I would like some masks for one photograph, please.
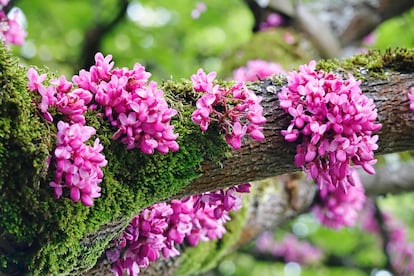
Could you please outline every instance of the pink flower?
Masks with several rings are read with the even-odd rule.
[[[66,80],[65,76],[62,75],[59,79],[53,79],[49,82],[56,87],[56,90],[60,92],[65,94],[69,92],[72,88],[72,83]]]
[[[408,240],[408,235],[406,227],[402,222],[395,219],[396,216],[387,212],[381,212],[383,219],[383,225],[379,226],[378,221],[376,217],[379,210],[376,210],[374,204],[370,201],[368,201],[363,211],[361,218],[361,228],[369,233],[374,233],[383,240],[382,227],[388,232],[388,239],[387,250],[390,257],[392,266],[398,275],[410,275],[414,273],[414,244]]]
[[[381,125],[376,123],[377,112],[373,100],[363,95],[359,87],[359,83],[349,74],[349,79],[345,80],[331,73],[326,74],[322,71],[316,71],[316,63],[312,61],[307,65],[301,65],[298,72],[292,72],[287,74],[288,83],[278,95],[280,105],[292,118],[291,122],[287,129],[281,132],[287,141],[292,142],[300,139],[301,144],[297,145],[297,153],[295,157],[295,165],[302,167],[309,177],[315,179],[320,189],[330,189],[331,185],[346,190],[348,186],[353,184],[351,175],[353,167],[361,167],[369,173],[375,173],[372,165],[376,163],[373,152],[378,148],[377,143],[378,136],[372,134],[380,129]]]
[[[414,87],[412,87],[411,86],[410,91],[408,94],[408,98],[410,102],[410,110],[414,112]],[[414,120],[414,115],[413,118]]]
[[[262,80],[273,75],[281,74],[285,74],[285,71],[280,64],[269,62],[262,60],[249,60],[246,66],[238,68],[233,71],[233,79],[237,81],[253,81]]]
[[[63,188],[68,188],[70,191],[70,198],[75,202],[80,200],[84,205],[89,206],[93,205],[93,199],[99,197],[101,189],[98,185],[102,180],[103,174],[101,167],[106,166],[107,162],[104,156],[100,153],[104,147],[99,143],[99,139],[96,139],[93,146],[89,146],[83,143],[96,133],[94,128],[75,123],[71,125],[60,120],[58,123],[57,143],[54,155],[56,162],[56,172],[54,180],[50,182],[50,186],[55,189],[55,195],[58,199],[62,194]]]
[[[293,34],[289,32],[285,32],[284,35],[284,40],[287,44],[291,45],[295,43],[296,41],[295,37],[292,35]]]
[[[65,188],[69,190],[70,198],[75,202],[81,201],[83,205],[92,206],[95,198],[100,196],[101,190],[99,186],[103,178],[103,172],[101,168],[108,164],[101,152],[104,148],[96,138],[93,146],[85,144],[96,132],[94,128],[86,125],[85,111],[92,110],[98,112],[102,111],[101,117],[106,117],[115,130],[113,139],[120,139],[122,143],[126,144],[127,149],[139,148],[143,153],[152,154],[157,150],[160,154],[166,154],[170,151],[179,151],[179,146],[176,141],[178,134],[174,133],[174,126],[170,124],[171,118],[177,114],[176,110],[169,108],[167,103],[163,96],[163,91],[158,88],[155,82],[147,83],[150,73],[146,72],[143,66],[136,63],[132,71],[125,68],[113,68],[114,64],[110,55],[105,57],[99,52],[95,56],[95,64],[88,70],[81,70],[78,76],[72,76],[73,83],[66,80],[64,76],[50,80],[50,86],[42,85],[46,78],[45,74],[39,75],[35,69],[31,68],[27,72],[29,90],[39,92],[40,98],[38,104],[43,115],[51,123],[53,119],[50,109],[62,116],[67,122],[61,121],[57,122],[57,131],[56,146],[54,152],[54,160],[56,164],[55,178],[49,184],[54,189],[56,198],[61,197]],[[151,249],[148,254],[150,260],[156,257]],[[168,254],[175,254],[173,248]],[[131,271],[135,271],[133,266]]]
[[[226,142],[236,150],[240,149],[241,145],[241,138],[245,135],[247,128],[247,126],[242,126],[239,122],[235,122],[232,128],[232,132],[230,133],[225,136]]]
[[[21,10],[17,8],[13,8],[9,14],[8,13],[8,18],[6,21],[7,27],[4,31],[3,29],[1,36],[3,36],[5,42],[17,45],[22,45],[24,42],[27,35],[27,34],[19,22],[18,18],[22,16],[22,12]]]
[[[345,189],[338,189],[331,185],[327,185],[319,190],[319,197],[317,203],[312,207],[312,211],[316,214],[316,216],[323,225],[336,229],[347,227],[354,226],[357,220],[359,213],[362,209],[366,199],[362,185],[357,171],[353,170],[351,173],[349,183]]]
[[[202,13],[206,11],[207,8],[205,3],[203,2],[197,2],[196,5],[196,7],[191,11],[191,15],[193,19],[196,19],[200,17]]]
[[[139,273],[140,269],[144,268],[161,257],[167,258],[179,255],[180,253],[176,248],[176,244],[181,244],[186,242],[192,246],[196,245],[201,241],[206,241],[221,238],[226,231],[224,225],[230,218],[227,214],[232,210],[237,210],[241,208],[241,196],[237,193],[249,192],[249,184],[241,184],[241,185],[215,192],[210,192],[164,203],[157,203],[141,211],[140,214],[134,217],[125,230],[121,237],[113,241],[115,247],[107,251],[108,260],[113,263],[112,268],[115,275],[124,275],[124,272],[135,275]]]
[[[261,125],[265,123],[266,119],[263,115],[263,109],[260,103],[262,98],[257,96],[252,92],[247,89],[243,82],[239,82],[228,89],[213,84],[216,72],[205,74],[202,69],[198,69],[197,75],[192,76],[194,90],[203,94],[196,102],[197,109],[192,113],[192,121],[200,126],[201,131],[206,131],[212,121],[218,122],[225,134],[225,139],[227,143],[235,149],[240,149],[241,145],[241,139],[247,132],[255,141],[263,141],[265,138],[263,134]],[[219,105],[221,109],[214,108]],[[232,106],[228,102],[233,102]]]
[[[284,19],[283,18],[280,14],[276,13],[270,13],[267,17],[265,21],[261,23],[259,29],[261,30],[265,30],[273,27],[277,27],[283,24],[284,23]]]
[[[169,108],[167,103],[163,96],[163,91],[158,88],[156,82],[147,83],[150,73],[146,72],[144,67],[136,63],[132,71],[125,68],[115,68],[110,55],[104,57],[100,52],[95,55],[95,63],[89,71],[82,70],[78,76],[74,76],[72,80],[78,87],[76,95],[79,99],[66,100],[62,102],[62,112],[68,113],[69,109],[73,113],[70,118],[75,122],[83,122],[83,113],[87,110],[86,106],[92,103],[102,106],[105,116],[115,129],[113,139],[119,140],[126,145],[128,149],[139,148],[143,153],[153,154],[156,150],[164,155],[170,151],[176,151],[180,148],[175,141],[179,135],[173,132],[174,127],[170,124],[171,118],[177,114],[176,110]],[[77,93],[81,91],[89,91],[93,94]],[[72,104],[67,111],[66,105],[70,103]],[[83,102],[84,106],[77,104]],[[71,94],[64,96],[68,98]]]
[[[45,80],[46,78],[46,74],[42,74],[39,76],[37,71],[33,68],[29,68],[27,74],[29,80],[28,85],[29,90],[32,91],[37,91],[42,84]]]
[[[205,74],[203,70],[199,68],[196,75],[191,75],[191,79],[193,83],[194,90],[198,92],[207,92],[211,90],[213,86],[213,81],[215,78],[217,74],[216,72],[211,72],[207,74]]]
[[[258,238],[256,242],[256,248],[259,252],[264,253],[269,253],[276,258],[283,258],[285,262],[296,262],[302,264],[310,264],[315,263],[319,261],[323,258],[323,252],[318,248],[314,246],[307,242],[301,241],[293,234],[288,234],[280,241],[275,240],[270,232],[266,231],[261,234]]]

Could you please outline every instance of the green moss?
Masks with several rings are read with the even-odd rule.
[[[322,60],[318,62],[317,69],[321,69],[327,72],[333,71],[343,73],[351,73],[358,79],[364,80],[369,78],[386,79],[386,73],[390,71],[407,72],[412,72],[414,69],[414,49],[397,49],[393,50],[389,49],[384,52],[377,50],[370,50],[368,53],[355,55],[349,58],[340,60],[335,59],[329,60]]]
[[[217,163],[230,150],[217,130],[213,127],[205,133],[201,133],[198,126],[191,122],[192,104],[196,99],[189,83],[175,84],[168,82],[163,84],[167,101],[180,112],[173,120],[175,131],[180,134],[178,141],[181,149],[175,153],[146,155],[136,150],[127,151],[124,145],[111,139],[113,131],[107,122],[92,112],[86,114],[87,123],[97,128],[97,135],[104,146],[104,153],[109,163],[104,169],[104,180],[101,184],[102,194],[92,207],[86,207],[79,203],[73,203],[68,197],[68,190],[59,200],[53,199],[53,191],[48,184],[54,175],[53,161],[48,171],[46,160],[51,155],[55,141],[56,129],[55,125],[44,121],[33,101],[34,93],[27,91],[26,68],[22,67],[0,46],[0,201],[2,205],[0,211],[0,272],[39,275],[54,274],[67,274],[75,271],[80,272],[93,266],[108,244],[139,211],[149,205],[171,197],[201,173],[200,166],[201,162],[207,159]],[[2,248],[6,243],[12,245],[12,251]]]
[[[229,253],[239,240],[245,223],[248,216],[249,195],[244,195],[243,204],[243,208],[235,212],[231,213],[232,220],[226,223],[225,225],[227,232],[222,239],[206,242],[201,242],[195,247],[188,247],[178,259],[179,266],[176,275],[197,275],[213,268],[221,261],[223,257]]]

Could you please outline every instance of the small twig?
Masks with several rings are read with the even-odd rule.
[[[248,6],[252,13],[254,17],[254,24],[252,30],[254,32],[255,32],[259,31],[260,27],[260,23],[261,23],[264,17],[264,9],[258,5],[258,3],[254,0],[245,0],[246,5]]]
[[[391,258],[388,249],[390,241],[390,236],[389,232],[385,223],[384,217],[379,206],[376,197],[373,201],[374,208],[374,217],[378,224],[380,237],[382,241],[382,246],[384,254],[386,258],[386,260],[385,269],[389,271],[394,275],[396,275],[395,270],[392,265]]]

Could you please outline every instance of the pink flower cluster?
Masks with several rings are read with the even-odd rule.
[[[144,67],[137,63],[131,71],[126,68],[113,68],[112,55],[104,57],[101,53],[97,53],[95,57],[96,64],[91,67],[89,71],[81,70],[78,76],[74,76],[73,80],[79,88],[90,91],[94,94],[95,104],[102,108],[106,117],[110,122],[113,127],[117,129],[113,137],[114,140],[120,139],[122,143],[126,144],[128,149],[138,148],[143,152],[147,154],[153,154],[155,150],[161,153],[165,154],[171,151],[177,151],[179,147],[176,141],[178,134],[173,133],[174,126],[170,124],[171,119],[178,111],[169,108],[167,103],[163,96],[163,91],[157,88],[157,83],[153,81],[147,84],[150,73],[146,72]]]
[[[241,206],[241,195],[235,192],[249,192],[249,184],[241,184],[241,185],[230,188],[225,191],[211,192],[199,195],[188,197],[182,200],[173,200],[167,203],[157,203],[145,209],[131,221],[125,230],[122,236],[114,241],[115,245],[114,249],[107,251],[107,256],[109,260],[113,265],[112,269],[115,275],[124,275],[124,271],[129,275],[138,275],[141,268],[147,267],[150,262],[154,262],[162,256],[166,258],[179,255],[179,251],[175,248],[175,244],[182,244],[185,240],[192,246],[197,245],[199,241],[207,241],[221,238],[226,231],[224,225],[226,221],[230,220],[228,213],[232,210],[238,210]]]
[[[318,220],[324,225],[331,228],[338,229],[345,227],[350,227],[354,226],[358,218],[358,214],[362,211],[366,198],[363,186],[361,182],[357,171],[355,169],[351,175],[353,185],[346,192],[342,189],[338,189],[332,185],[327,185],[327,187],[319,190],[319,194],[317,202],[313,205],[312,210],[315,214]]]
[[[404,224],[396,219],[392,214],[388,213],[382,212],[384,223],[383,227],[384,227],[388,234],[388,245],[387,249],[390,257],[391,257],[391,263],[395,271],[399,275],[414,275],[414,244],[408,240],[408,233]],[[375,217],[375,207],[371,201],[368,200],[361,217],[361,225],[364,230],[382,237],[380,225],[378,225],[378,221]]]
[[[233,71],[233,79],[237,81],[253,81],[262,80],[272,75],[279,74],[284,74],[286,73],[280,64],[269,62],[262,60],[249,60],[246,66],[238,68]]]
[[[261,30],[265,30],[270,28],[275,27],[281,26],[284,22],[284,20],[282,16],[280,14],[276,13],[270,13],[266,18],[266,20],[261,23],[260,24],[259,29]]]
[[[271,232],[266,231],[259,236],[256,241],[256,249],[261,253],[266,253],[270,254],[276,258],[282,258],[286,262],[295,262],[306,265],[309,264],[313,264],[322,260],[323,256],[323,252],[318,248],[314,246],[308,242],[300,241],[295,235],[291,234],[286,235],[280,242],[274,239]]]
[[[28,87],[30,91],[38,92],[40,96],[39,107],[44,118],[49,122],[53,122],[52,111],[63,115],[68,124],[60,120],[58,124],[57,143],[54,155],[56,162],[56,172],[54,180],[50,184],[55,190],[55,195],[58,199],[62,194],[62,188],[66,187],[70,189],[70,196],[73,201],[81,200],[84,205],[93,205],[93,198],[100,197],[100,189],[97,185],[102,181],[103,174],[100,168],[106,165],[106,161],[101,152],[103,147],[97,138],[92,148],[84,143],[97,131],[91,127],[86,125],[85,112],[90,109],[102,113],[116,130],[113,136],[113,140],[120,139],[122,143],[126,144],[128,149],[137,148],[147,154],[152,154],[156,150],[161,153],[178,150],[176,139],[179,135],[173,133],[173,127],[170,123],[171,117],[178,113],[173,109],[169,108],[163,96],[163,91],[158,89],[156,82],[150,82],[147,86],[147,81],[150,75],[141,65],[136,64],[132,71],[125,68],[112,68],[111,56],[103,57],[102,53],[97,53],[95,57],[96,62],[89,71],[81,70],[79,76],[75,75],[70,83],[63,75],[58,79],[51,79],[48,87],[42,83],[47,79],[45,74],[39,75],[37,71],[31,67],[28,71]]]
[[[40,110],[47,121],[52,122],[54,118],[48,110],[55,108],[62,114],[66,116],[69,123],[62,121],[57,122],[57,132],[56,147],[54,151],[54,156],[56,163],[56,170],[54,179],[50,182],[50,186],[54,189],[55,197],[60,198],[63,193],[63,188],[68,188],[70,191],[70,198],[75,202],[81,201],[84,205],[89,206],[93,205],[93,199],[100,197],[101,188],[97,185],[102,182],[103,174],[101,167],[106,166],[107,162],[103,154],[101,154],[103,147],[96,137],[93,147],[85,144],[96,132],[95,128],[85,125],[86,121],[84,115],[87,109],[87,105],[92,101],[92,95],[89,91],[78,88],[72,91],[72,83],[68,82],[63,76],[58,79],[52,79],[48,87],[42,85],[46,78],[45,74],[39,75],[35,69],[31,68],[27,71],[29,80],[28,86],[29,90],[38,92],[40,96],[40,100],[39,104]]]
[[[315,179],[321,190],[326,189],[330,191],[329,185],[340,186],[345,192],[349,184],[353,185],[352,167],[361,167],[367,172],[371,174],[375,173],[373,166],[376,162],[373,151],[378,148],[377,142],[378,136],[370,136],[381,128],[381,124],[375,123],[377,112],[373,100],[366,97],[359,87],[360,81],[356,81],[351,74],[346,81],[332,73],[326,73],[321,70],[316,71],[316,62],[312,61],[307,65],[301,65],[298,72],[291,72],[286,75],[288,83],[278,95],[281,107],[293,117],[290,124],[286,130],[282,130],[282,134],[288,142],[300,141],[296,148],[295,165],[303,168],[309,177]]]
[[[10,44],[21,45],[25,42],[25,38],[27,34],[20,22],[19,17],[22,17],[23,15],[21,10],[17,8],[13,8],[7,15],[4,11],[4,8],[9,4],[9,0],[4,0],[0,2],[2,6],[2,10],[0,10],[0,36],[6,44]]]
[[[80,200],[84,205],[89,206],[93,205],[93,199],[100,197],[101,188],[97,185],[102,182],[103,174],[101,167],[106,166],[107,161],[101,153],[103,147],[99,142],[99,138],[96,138],[93,146],[84,144],[97,131],[92,127],[83,125],[79,123],[68,124],[60,120],[57,125],[58,129],[56,146],[54,154],[56,162],[56,171],[54,180],[49,185],[54,188],[56,199],[62,195],[64,187],[69,188],[72,201],[76,202]]]
[[[266,122],[266,118],[262,115],[263,109],[260,103],[262,98],[257,96],[245,86],[243,82],[239,82],[228,89],[213,83],[216,76],[216,72],[211,72],[207,74],[200,68],[197,73],[191,77],[195,91],[203,93],[202,97],[196,101],[197,108],[192,114],[192,121],[200,126],[202,131],[206,131],[211,121],[215,121],[220,125],[224,132],[226,142],[235,149],[240,149],[241,145],[241,139],[247,132],[255,141],[262,141],[265,139],[260,126]]]

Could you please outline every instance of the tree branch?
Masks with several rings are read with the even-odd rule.
[[[395,274],[395,270],[392,265],[391,258],[389,251],[390,235],[387,229],[387,227],[385,223],[383,213],[382,213],[380,208],[379,207],[376,199],[373,199],[374,211],[374,217],[378,225],[381,239],[382,241],[382,250],[384,254],[386,259],[385,268],[389,271],[394,275]]]
[[[4,86],[0,93],[0,155],[0,195],[5,207],[0,209],[0,257],[13,265],[6,271],[9,275],[22,268],[29,269],[27,265],[42,272],[81,273],[90,268],[108,244],[142,208],[158,201],[214,190],[249,181],[259,180],[271,176],[294,172],[298,170],[293,164],[295,144],[286,142],[280,132],[288,126],[291,120],[288,114],[280,109],[276,94],[285,82],[283,78],[274,78],[251,84],[250,88],[263,98],[264,114],[268,121],[264,128],[266,139],[262,144],[245,139],[241,150],[228,155],[225,151],[215,151],[222,138],[220,132],[213,127],[204,135],[188,118],[194,108],[196,98],[191,85],[166,82],[162,86],[172,106],[181,106],[175,126],[180,130],[180,151],[166,155],[148,156],[135,151],[126,151],[121,143],[111,143],[112,129],[98,118],[89,118],[96,126],[99,135],[105,143],[105,154],[109,161],[105,171],[102,196],[92,208],[74,204],[68,199],[54,200],[48,182],[46,161],[53,149],[54,126],[45,123],[33,102],[33,94],[27,91],[26,70],[8,57],[2,49],[0,61],[0,83]],[[340,62],[331,61],[319,64],[327,71],[335,69],[345,75],[348,71],[363,79],[362,90],[366,95],[374,100],[378,110],[378,120],[384,125],[379,134],[379,154],[413,149],[414,125],[406,94],[414,84],[414,52],[399,50],[383,54],[375,53]],[[267,210],[271,209],[278,217],[275,224],[281,223],[307,209],[313,198],[314,185],[300,185],[296,179],[282,177],[276,189],[277,205],[264,201],[260,214],[264,214],[261,221],[267,221]],[[252,211],[253,227],[258,211]],[[256,229],[252,228],[250,236],[255,236]],[[221,163],[213,162],[210,158],[216,158]]]
[[[400,15],[406,12],[414,6],[414,2],[410,0],[393,1],[391,0],[364,0],[324,1],[314,1],[302,2],[295,4],[291,1],[287,0],[281,1],[269,1],[268,6],[261,9],[279,13],[290,18],[292,23],[300,30],[307,34],[315,46],[319,51],[322,57],[327,58],[333,58],[346,54],[340,50],[356,43],[358,48],[361,41],[365,36],[373,31],[383,22],[389,19]],[[264,15],[268,14],[263,11],[258,11],[258,5],[252,4],[253,0],[248,1],[250,7],[255,7],[252,11],[254,12],[256,21],[261,20],[265,20]],[[258,16],[262,16],[259,20]]]
[[[214,165],[206,161],[203,165],[203,175],[192,182],[182,191],[178,194],[179,196],[217,189],[246,182],[252,181],[299,170],[293,166],[295,151],[295,145],[285,142],[280,130],[286,129],[291,119],[278,106],[276,94],[281,88],[273,83],[269,83],[265,86],[257,86],[251,87],[258,95],[264,97],[262,102],[267,120],[264,131],[267,140],[263,143],[258,143],[245,140],[242,148],[230,157],[223,160],[221,166]],[[373,79],[363,82],[362,87],[364,94],[373,99],[378,109],[378,118],[382,124],[382,128],[379,133],[379,147],[378,154],[382,154],[413,149],[414,127],[413,115],[409,108],[407,96],[410,89],[414,84],[414,73],[393,73],[389,72],[384,79]]]

